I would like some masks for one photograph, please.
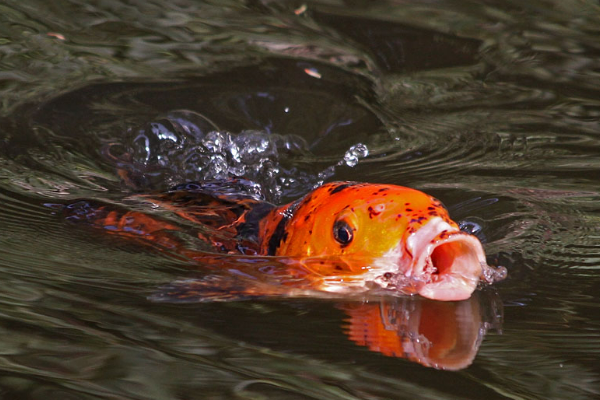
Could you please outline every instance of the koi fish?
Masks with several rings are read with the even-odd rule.
[[[329,257],[337,260],[333,262],[312,262],[309,267],[320,279],[315,280],[322,290],[338,292],[344,292],[349,284],[363,286],[368,282],[374,282],[384,288],[393,288],[403,281],[410,280],[415,283],[417,292],[424,297],[436,300],[461,300],[469,298],[478,285],[486,260],[482,245],[477,238],[460,230],[458,225],[450,219],[446,210],[440,201],[422,192],[409,188],[391,185],[345,182],[335,182],[321,186],[297,202],[273,210],[260,222],[260,231],[265,233],[259,245],[260,253],[279,256],[308,257]]]
[[[392,185],[349,182],[335,182],[324,184],[296,201],[282,206],[275,206],[249,194],[241,194],[240,188],[249,185],[245,180],[232,180],[185,184],[159,195],[137,196],[137,199],[171,211],[198,226],[197,235],[206,246],[200,250],[190,249],[173,233],[184,229],[179,225],[142,212],[112,209],[108,206],[81,202],[65,207],[67,217],[72,220],[84,220],[109,232],[161,247],[185,258],[208,262],[224,263],[218,253],[259,256],[274,256],[298,261],[287,275],[304,282],[311,290],[341,294],[354,293],[379,288],[417,294],[433,300],[455,301],[469,298],[483,276],[487,261],[481,243],[476,237],[460,230],[440,201],[418,190]],[[280,288],[262,291],[266,294],[285,295],[287,290],[284,285]],[[260,294],[260,290],[253,288],[247,293]]]

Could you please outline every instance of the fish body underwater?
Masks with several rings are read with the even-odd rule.
[[[175,233],[183,229],[177,224],[151,214],[83,201],[65,206],[64,213],[70,221],[85,221],[89,225],[148,244],[164,248],[183,257],[201,261],[224,263],[223,254],[295,259],[292,275],[306,283],[311,290],[345,295],[377,288],[404,294],[417,293],[432,300],[455,301],[470,298],[487,268],[484,250],[476,237],[461,231],[439,200],[415,189],[393,185],[351,182],[333,182],[322,185],[291,204],[276,206],[238,189],[248,185],[243,179],[182,184],[162,194],[136,196],[138,200],[152,203],[153,207],[170,210],[181,218],[208,229],[196,234],[208,247],[202,250],[188,249]],[[264,294],[286,295],[283,288],[263,290]],[[251,293],[261,293],[255,287]]]

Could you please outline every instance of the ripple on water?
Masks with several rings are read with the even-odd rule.
[[[4,287],[0,294],[0,385],[6,398],[219,398],[271,396],[296,398],[557,399],[590,399],[598,397],[599,291],[598,170],[600,166],[598,132],[598,5],[592,1],[549,1],[464,3],[452,2],[372,2],[366,7],[358,2],[227,2],[137,2],[136,7],[114,0],[85,4],[63,0],[59,6],[33,0],[2,5],[2,62],[0,156],[0,263]],[[214,131],[226,142],[253,131],[251,139],[284,138],[275,156],[255,174],[279,168],[282,202],[296,198],[323,179],[351,179],[401,184],[421,188],[443,200],[463,226],[484,240],[488,257],[509,269],[508,279],[493,286],[506,306],[503,334],[489,330],[471,367],[457,373],[437,371],[367,350],[365,337],[350,341],[339,324],[345,311],[326,300],[259,301],[219,304],[151,304],[146,298],[160,286],[184,276],[181,262],[64,224],[40,203],[59,203],[84,198],[144,210],[143,206],[123,198],[132,191],[123,187],[114,167],[134,165],[143,177],[173,184],[194,174],[134,151],[136,135],[153,128],[167,136],[181,128],[196,136]],[[402,308],[385,314],[383,337],[415,325]],[[138,161],[102,158],[102,146],[116,143]],[[204,155],[190,144],[180,154]],[[196,113],[171,117],[173,109]],[[383,315],[371,300],[371,315]],[[174,149],[159,149],[161,158]],[[356,146],[365,144],[369,157]]]
[[[20,112],[30,117],[7,121],[20,133],[10,137],[7,143],[4,177],[23,190],[51,196],[56,192],[66,198],[82,197],[86,190],[114,193],[120,179],[115,173],[115,167],[138,164],[145,168],[139,181],[145,189],[163,189],[186,180],[220,177],[228,173],[249,175],[268,186],[273,184],[273,176],[279,175],[283,189],[275,190],[271,198],[297,196],[332,175],[332,168],[344,157],[349,157],[348,163],[356,163],[359,153],[354,146],[370,132],[377,131],[382,125],[378,117],[361,102],[372,95],[368,81],[362,77],[316,63],[310,65],[320,71],[321,78],[315,79],[304,72],[309,64],[280,59],[269,59],[255,67],[236,68],[226,73],[214,73],[207,77],[187,78],[161,83],[124,83],[94,84],[49,100],[42,105],[23,106]],[[108,147],[120,157],[100,158],[100,152]],[[85,146],[78,146],[78,137],[84,137],[90,142]],[[266,154],[259,160],[255,160],[256,152]],[[361,93],[361,101],[355,97],[356,89]],[[22,140],[29,142],[24,151]],[[243,146],[254,140],[254,145]]]

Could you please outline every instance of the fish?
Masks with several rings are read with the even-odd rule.
[[[320,186],[296,202],[272,210],[260,221],[260,231],[265,233],[259,242],[260,254],[312,259],[329,258],[329,262],[321,260],[307,264],[315,285],[324,291],[345,292],[352,286],[364,287],[369,281],[381,287],[392,289],[402,281],[412,281],[419,296],[435,300],[454,301],[468,299],[476,288],[483,274],[486,258],[481,242],[474,236],[460,230],[458,224],[450,219],[447,211],[440,201],[418,190],[395,185],[349,182],[334,182]]]
[[[328,293],[341,296],[375,290],[419,295],[430,300],[455,301],[468,299],[486,277],[486,254],[478,238],[461,230],[440,201],[418,190],[398,185],[344,181],[322,184],[294,202],[278,206],[267,202],[257,194],[243,190],[254,184],[239,178],[225,181],[192,182],[179,185],[164,193],[133,196],[135,201],[151,204],[150,210],[167,210],[186,222],[186,227],[156,213],[120,209],[112,205],[81,201],[67,205],[65,215],[69,221],[84,221],[89,225],[165,251],[183,258],[195,260],[218,268],[228,264],[225,254],[279,261],[279,272],[271,275],[287,277],[279,285],[249,284],[250,279],[233,284],[239,297],[300,295],[304,293]],[[217,285],[209,281],[194,283],[194,294],[202,293],[209,298],[212,292],[222,296],[228,284]],[[190,221],[196,228],[195,234],[202,244],[200,249],[190,248],[176,234],[189,229]],[[176,296],[182,291],[176,290],[170,296]],[[242,274],[253,275],[245,269]]]

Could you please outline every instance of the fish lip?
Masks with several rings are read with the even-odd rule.
[[[404,274],[414,279],[417,293],[424,297],[435,300],[454,301],[468,299],[476,288],[483,273],[483,268],[486,264],[486,258],[482,245],[476,237],[462,231],[440,219],[430,221],[409,237],[406,248],[413,256],[410,268]],[[433,256],[437,250],[437,256]]]

